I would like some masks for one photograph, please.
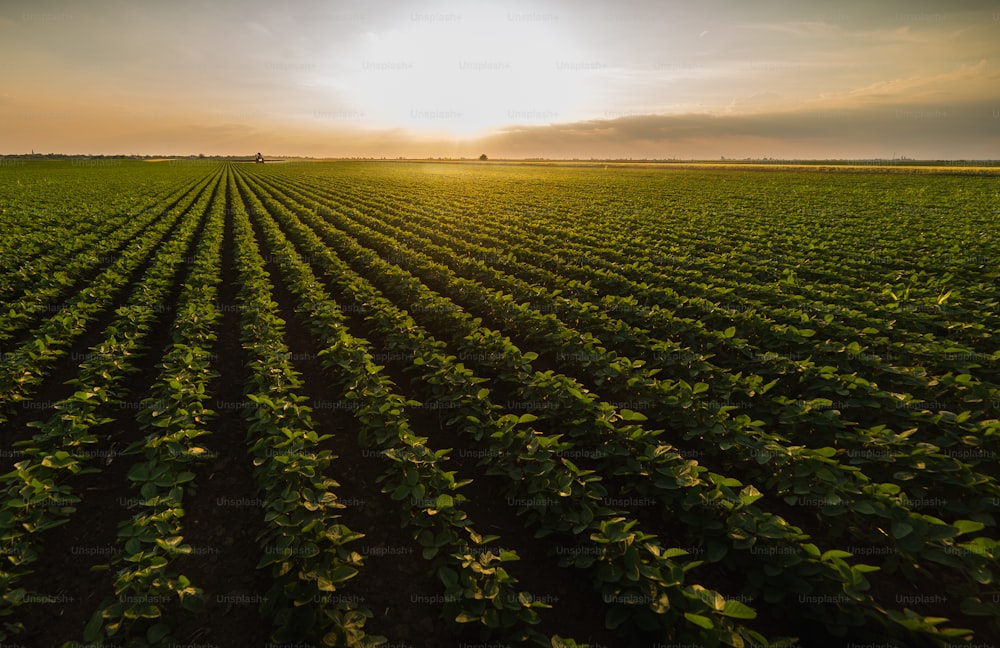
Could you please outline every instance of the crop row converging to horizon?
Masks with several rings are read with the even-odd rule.
[[[336,646],[417,645],[417,639],[554,646],[607,645],[792,646],[825,642],[946,647],[1000,636],[997,571],[1000,453],[1000,225],[996,176],[675,168],[344,162],[253,164],[125,161],[110,168],[34,160],[0,170],[0,639],[12,641],[166,646],[177,642],[242,640]]]

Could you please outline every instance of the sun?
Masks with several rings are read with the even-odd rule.
[[[358,38],[350,54],[338,65],[343,75],[337,89],[343,98],[365,114],[367,125],[376,128],[396,128],[423,134],[478,136],[514,125],[539,125],[576,119],[582,115],[581,109],[593,92],[594,74],[602,71],[601,62],[587,60],[565,35],[554,26],[516,19],[518,15],[474,15],[464,11],[458,19],[447,20],[448,14],[421,20],[404,20],[389,29],[368,32]]]

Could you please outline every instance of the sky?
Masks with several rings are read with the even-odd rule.
[[[164,155],[287,155],[323,157],[476,157],[482,152],[493,158],[833,158],[1000,159],[1000,0],[844,0],[833,2],[790,0],[218,0],[4,0],[0,5],[0,154],[35,152]]]

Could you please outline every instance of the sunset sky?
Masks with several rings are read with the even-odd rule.
[[[784,0],[530,0],[361,0],[215,1],[95,0],[4,0],[0,5],[0,154],[39,152],[111,154],[254,154],[329,157],[372,156],[608,157],[708,159],[754,157],[1000,159],[1000,0],[850,0],[833,3]]]

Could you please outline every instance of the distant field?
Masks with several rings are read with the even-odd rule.
[[[846,168],[690,165],[288,161],[263,165],[197,161],[78,160],[0,165],[0,640],[34,646],[86,645],[573,646],[975,646],[1000,636],[997,514],[1000,509],[1000,183],[995,168]]]

